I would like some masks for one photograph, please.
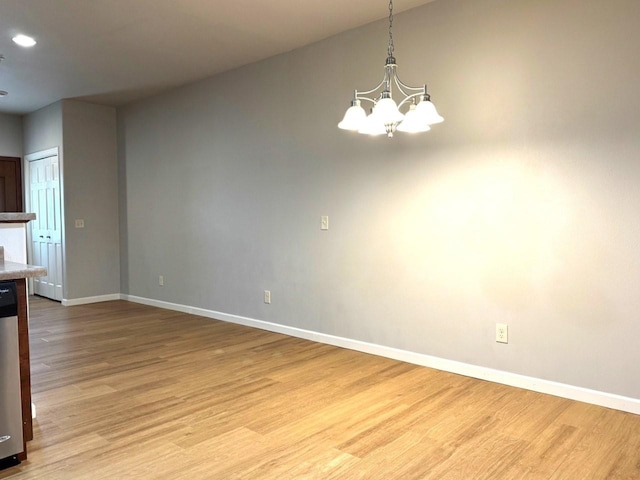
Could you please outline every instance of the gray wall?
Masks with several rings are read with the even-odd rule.
[[[428,83],[433,100],[447,120],[425,135],[367,138],[336,129],[354,88],[372,88],[380,79],[386,51],[385,20],[119,110],[122,252],[122,290],[133,295],[200,307],[604,391],[640,398],[640,351],[635,340],[640,337],[640,255],[637,248],[640,235],[640,91],[637,87],[640,3],[634,0],[577,0],[521,2],[502,0],[445,0],[397,15],[394,26],[400,77],[408,84]],[[510,324],[510,345],[495,344],[495,322]],[[330,215],[330,231],[319,231],[320,215]],[[272,290],[272,305],[262,303],[264,289]],[[165,276],[165,287],[157,285],[160,273]]]
[[[62,102],[60,101],[24,116],[23,117],[23,150],[25,155],[31,154],[51,148],[59,147],[61,167],[63,162],[62,147]]]
[[[24,116],[24,153],[28,154],[59,146],[64,213],[63,254],[65,276],[63,290],[65,299],[69,300],[120,293],[119,255],[116,112],[114,108],[95,105],[77,101],[63,100],[28,115]],[[84,219],[85,229],[75,229],[75,219]]]
[[[72,299],[120,293],[117,155],[116,110],[112,108],[78,101],[63,100],[64,186],[66,273],[65,298]],[[85,228],[75,229],[75,219],[83,219]]]
[[[22,121],[20,116],[5,114],[0,112],[0,156],[17,157],[22,157]]]

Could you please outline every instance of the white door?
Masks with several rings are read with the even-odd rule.
[[[47,269],[47,276],[34,279],[33,284],[35,294],[57,300],[62,300],[62,245],[61,200],[58,155],[29,161],[30,210],[36,214],[36,220],[30,222],[31,230],[32,254],[32,264],[43,266]]]

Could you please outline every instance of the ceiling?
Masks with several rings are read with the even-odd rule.
[[[243,65],[300,47],[388,16],[388,4],[383,0],[232,0],[225,2],[218,0],[0,0],[0,54],[6,58],[0,64],[0,89],[9,93],[0,99],[0,112],[15,114],[28,113],[64,98],[79,98],[90,102],[118,106]],[[395,14],[434,0],[395,0],[394,7]],[[38,43],[32,48],[18,47],[11,40],[18,32],[34,37]]]

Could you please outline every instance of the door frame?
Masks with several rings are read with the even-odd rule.
[[[65,298],[66,280],[66,271],[65,232],[64,192],[63,169],[63,165],[59,146],[47,149],[29,154],[24,156],[23,167],[23,180],[24,204],[25,212],[29,212],[31,208],[30,167],[29,169],[29,162],[40,160],[55,156],[58,156],[60,204],[61,237],[62,255],[62,270],[61,274],[62,282],[62,297]],[[31,227],[26,227],[27,237],[27,255],[28,263],[31,263],[33,258],[33,245],[31,231]],[[29,291],[33,293],[33,279],[29,279]]]

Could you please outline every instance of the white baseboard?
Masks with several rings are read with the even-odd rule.
[[[87,297],[80,298],[76,299],[63,299],[61,302],[63,306],[74,306],[109,301],[118,300],[122,299],[123,295],[118,293],[119,294],[111,294],[99,296]]]
[[[536,378],[455,361],[341,337],[321,333],[225,313],[124,294],[120,298],[128,301],[210,318],[265,330],[384,357],[488,381],[605,407],[640,415],[640,399],[632,398]]]

